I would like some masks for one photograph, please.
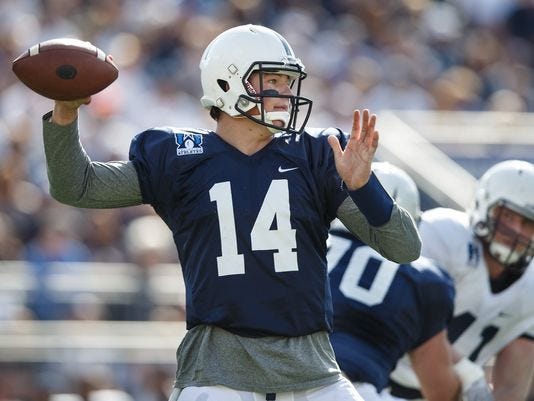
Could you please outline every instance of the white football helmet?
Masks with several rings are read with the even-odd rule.
[[[502,206],[511,210],[534,222],[534,165],[526,161],[510,160],[498,163],[486,171],[480,179],[475,194],[474,202],[470,212],[470,223],[475,235],[487,244],[490,254],[505,266],[521,270],[526,267],[534,255],[534,247],[533,238],[520,238],[517,234],[514,239],[514,245],[510,246],[494,241],[495,232],[499,224],[499,215],[492,212],[496,206]]]
[[[372,165],[372,170],[384,188],[397,204],[409,212],[409,213],[416,222],[419,221],[421,212],[420,207],[420,196],[419,191],[414,181],[405,171],[398,167],[387,162],[374,162]]]
[[[201,103],[206,108],[216,107],[233,117],[246,117],[269,128],[271,132],[286,131],[290,133],[298,133],[302,132],[311,112],[312,101],[300,96],[301,82],[306,76],[302,62],[295,55],[289,44],[280,34],[266,27],[249,24],[228,29],[219,35],[207,46],[200,61],[201,81],[203,92]],[[279,73],[287,75],[293,79],[292,87],[293,95],[283,95],[273,90],[262,91],[260,87],[260,93],[256,93],[249,82],[250,75],[256,71],[262,73]],[[265,112],[262,100],[267,97],[289,98],[290,108],[289,112]],[[299,109],[304,106],[307,108],[305,117],[298,122],[300,127],[296,128]],[[278,127],[272,123],[277,120],[283,122],[285,127]],[[264,81],[260,78],[260,84]]]

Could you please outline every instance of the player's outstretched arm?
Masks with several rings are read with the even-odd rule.
[[[143,203],[136,171],[131,162],[122,161],[102,163],[98,162],[92,162],[80,143],[77,126],[78,110],[80,106],[90,102],[90,97],[72,101],[56,101],[53,112],[46,114],[43,119],[43,136],[48,176],[50,184],[50,193],[56,200],[69,205],[88,208],[111,208],[137,205]]]
[[[378,145],[379,135],[376,129],[376,116],[367,110],[362,111],[354,110],[353,122],[350,136],[344,149],[342,149],[338,138],[332,135],[328,139],[330,145],[333,150],[336,168],[348,191],[350,196],[340,207],[337,212],[337,216],[351,232],[386,258],[399,263],[408,263],[418,258],[421,250],[421,241],[416,226],[409,214],[403,209],[398,207],[380,184],[375,176],[371,174],[371,168],[374,156]]]

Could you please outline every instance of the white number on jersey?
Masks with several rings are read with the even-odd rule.
[[[396,273],[399,267],[399,265],[380,256],[376,251],[369,247],[365,246],[356,248],[349,261],[340,283],[340,291],[348,298],[362,303],[369,306],[377,305],[382,303],[390,287]],[[328,263],[329,271],[338,264],[343,255],[350,251],[352,241],[337,236],[334,240],[335,244],[329,252]],[[374,267],[376,274],[369,289],[359,285],[361,279],[365,271]],[[339,252],[332,252],[337,248]],[[339,251],[344,247],[344,251]]]
[[[476,320],[476,316],[469,312],[466,312],[454,317],[449,325],[448,335],[450,343],[454,343],[469,327],[471,327]],[[471,361],[476,361],[483,347],[496,336],[499,330],[499,327],[492,325],[487,325],[480,332],[480,341],[476,347],[470,351],[468,356]]]
[[[290,216],[288,180],[283,180],[273,180],[267,192],[251,232],[251,238],[252,250],[277,250],[274,254],[274,270],[277,272],[298,271],[296,244],[296,230],[291,228]],[[234,209],[230,182],[222,182],[214,185],[209,191],[211,201],[216,202],[219,221],[222,255],[217,258],[218,276],[238,274],[245,274],[245,267],[244,256],[238,253]],[[272,223],[276,219],[277,230],[271,229]]]

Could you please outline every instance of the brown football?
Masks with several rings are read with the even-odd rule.
[[[73,100],[87,97],[96,94],[111,84],[118,76],[118,69],[110,57],[101,50],[89,42],[68,38],[59,38],[42,42],[33,46],[18,57],[13,61],[12,68],[18,79],[35,92],[45,97],[57,100]]]

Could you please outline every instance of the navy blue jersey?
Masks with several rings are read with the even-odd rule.
[[[421,258],[410,265],[392,263],[346,232],[338,232],[332,231],[328,256],[334,313],[334,331],[331,335],[332,344],[340,367],[351,381],[371,383],[380,391],[387,385],[389,375],[401,356],[422,344],[445,328],[452,315],[454,304],[454,287],[451,278],[428,259]]]
[[[335,168],[332,152],[325,135],[304,134],[291,137],[275,137],[267,146],[251,156],[247,156],[225,142],[212,131],[185,131],[172,128],[160,128],[141,133],[132,140],[130,155],[138,173],[143,201],[152,205],[172,231],[182,267],[186,290],[186,312],[188,329],[200,324],[216,325],[237,334],[249,336],[264,336],[268,335],[299,336],[331,328],[332,310],[326,263],[326,241],[329,226],[339,206],[347,196]],[[339,136],[344,146],[344,135]]]

